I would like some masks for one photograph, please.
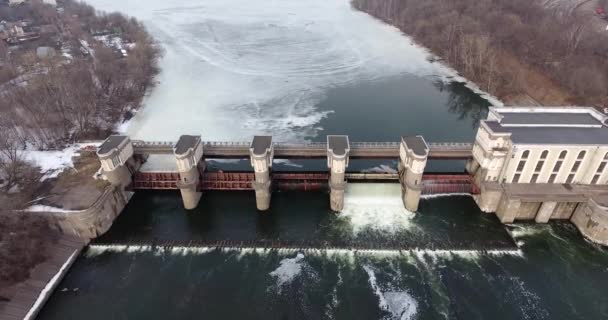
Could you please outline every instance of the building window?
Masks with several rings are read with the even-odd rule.
[[[574,172],[575,172],[579,169],[581,162],[580,160],[577,160],[574,164],[571,171]]]
[[[519,172],[523,171],[523,170],[525,166],[525,162],[526,162],[525,160],[521,160],[518,164],[517,170],[515,170]]]
[[[538,174],[533,174],[531,181],[531,183],[536,183],[538,179],[539,174],[538,176]]]
[[[572,174],[568,175],[566,182],[568,184],[572,183],[574,179],[575,174],[571,173]]]
[[[577,159],[581,160],[584,159],[585,155],[586,155],[586,151],[581,151],[578,155]]]
[[[554,173],[553,175],[552,173],[549,179],[549,183],[554,183],[556,178],[557,174]]]
[[[559,156],[559,159],[563,160],[564,159],[565,159],[567,155],[567,151],[565,150],[561,152]]]
[[[608,153],[605,154],[604,158],[598,167],[591,183],[592,184],[597,184],[599,180],[605,169],[608,162]]]
[[[541,160],[545,160],[547,158],[548,154],[548,150],[544,150],[541,154],[540,158]]]
[[[540,160],[539,162],[538,160],[535,170],[535,172],[539,172],[541,171],[544,164],[544,161]]]
[[[519,174],[515,174],[513,179],[513,183],[518,183],[520,179],[521,175]]]
[[[522,159],[527,159],[529,156],[530,152],[529,150],[525,150],[522,154],[521,160]]]
[[[558,173],[561,168],[563,161],[564,160],[558,160],[555,165],[553,169],[553,173]]]

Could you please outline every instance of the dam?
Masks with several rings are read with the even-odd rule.
[[[550,220],[571,220],[587,238],[597,243],[608,244],[608,191],[607,180],[608,147],[602,140],[608,133],[606,125],[607,117],[593,108],[579,107],[558,108],[538,107],[510,107],[506,108],[491,108],[488,118],[481,123],[474,143],[427,143],[423,136],[402,136],[400,142],[350,142],[348,135],[328,135],[325,143],[294,144],[272,143],[272,136],[254,136],[250,144],[238,143],[204,142],[200,136],[182,135],[176,143],[162,142],[131,141],[128,136],[111,136],[102,143],[97,152],[106,179],[113,185],[124,190],[159,189],[171,189],[180,190],[185,209],[196,209],[204,190],[251,190],[255,192],[257,210],[266,211],[270,208],[273,185],[294,190],[317,190],[324,187],[329,190],[330,208],[338,213],[344,208],[344,191],[348,181],[395,181],[401,185],[403,205],[408,211],[417,211],[422,194],[471,193],[483,212],[495,212],[503,224],[518,220],[533,220],[538,223],[546,223]],[[369,174],[346,171],[351,157],[361,159],[394,158],[398,161],[398,173]],[[274,158],[279,159],[298,159],[323,158],[327,160],[328,172],[272,172]],[[226,158],[249,158],[253,172],[206,172],[205,157]],[[424,174],[428,159],[467,159],[467,174]],[[173,153],[177,170],[160,172],[139,172],[140,165],[151,155]],[[546,134],[557,136],[565,134],[576,134],[582,136],[568,141],[560,139],[552,141]],[[533,163],[534,169],[528,178],[522,177],[527,164],[528,160]],[[534,146],[538,151],[531,156],[530,142],[540,144]],[[519,131],[528,132],[525,137]]]
[[[440,62],[434,60],[407,35],[349,7],[348,1],[238,0],[129,1],[89,0],[97,9],[121,11],[140,18],[166,50],[158,83],[136,116],[117,133],[132,140],[134,158],[138,157],[138,142],[164,141],[161,154],[150,155],[139,169],[128,173],[132,183],[114,193],[129,195],[122,211],[79,257],[37,318],[41,319],[239,319],[606,319],[608,251],[585,239],[567,217],[597,194],[587,192],[603,156],[588,149],[570,191],[564,185],[580,151],[568,150],[551,190],[546,187],[562,150],[550,149],[531,193],[529,189],[505,187],[497,178],[500,154],[496,130],[475,148],[480,122],[488,119],[488,105],[501,105],[478,90],[474,90]],[[423,136],[430,148],[436,142],[466,143],[473,156],[450,160],[429,157],[422,176],[444,174],[466,178],[479,188],[479,193],[427,194],[422,190],[417,212],[406,210],[399,175],[398,147],[401,136]],[[269,209],[259,212],[253,182],[255,174],[249,149],[254,136],[271,136],[276,156],[282,144],[321,145],[315,159],[274,158],[269,172],[271,197]],[[201,136],[203,156],[199,162],[201,196],[195,209],[186,209],[175,177],[181,178],[173,148],[181,135]],[[327,135],[348,135],[351,146],[349,163],[344,172],[344,206],[339,213],[331,209],[327,160]],[[543,151],[531,147],[528,156],[505,154],[513,166],[504,184],[510,184],[521,159],[526,160],[520,174],[520,184],[530,184]],[[390,158],[355,159],[356,143],[374,140],[392,145]],[[536,223],[531,213],[547,193],[573,202],[554,209],[548,223]],[[296,181],[319,184],[320,189],[292,190],[278,186],[287,173],[315,173],[314,179]],[[231,158],[217,159],[213,140],[240,145]],[[171,182],[170,189],[135,188],[135,183],[156,179]],[[504,199],[513,199],[513,215],[498,216],[492,209]],[[222,183],[243,184],[243,190],[215,190],[208,185],[216,178]],[[351,174],[383,174],[383,180],[356,180]]]

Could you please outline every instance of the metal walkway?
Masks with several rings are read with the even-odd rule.
[[[294,143],[274,143],[274,158],[283,159],[293,159],[297,158],[308,159],[325,159],[327,156],[327,147],[326,143],[320,142],[298,144]],[[352,159],[377,159],[398,158],[400,142],[351,142],[349,157]],[[205,158],[237,158],[248,159],[250,156],[249,148],[250,142],[204,142],[203,150]],[[430,149],[429,156],[430,159],[468,159],[472,157],[473,143],[428,143]],[[174,142],[152,142],[148,141],[134,140],[133,145],[135,154],[173,154],[173,150]]]

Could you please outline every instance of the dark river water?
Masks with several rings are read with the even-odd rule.
[[[298,193],[286,192],[274,193],[269,212],[257,213],[253,192],[211,192],[204,194],[198,209],[185,212],[178,192],[137,192],[107,234],[96,240],[83,252],[40,313],[39,319],[530,319],[608,319],[608,250],[587,243],[570,223],[501,225],[494,215],[480,212],[471,197],[465,195],[426,197],[415,214],[402,208],[399,184],[351,184],[347,187],[344,212],[336,214],[329,211],[329,195],[323,192]],[[270,0],[258,3],[248,0],[117,1],[97,0],[90,2],[101,9],[123,11],[142,19],[166,50],[158,87],[150,94],[144,108],[124,131],[137,138],[174,139],[183,133],[199,133],[211,139],[240,140],[266,133],[281,141],[323,141],[326,134],[348,134],[352,141],[397,141],[401,135],[423,134],[429,142],[473,142],[479,119],[485,118],[490,102],[460,82],[451,82],[452,71],[428,59],[428,54],[396,30],[350,8],[346,0]],[[275,162],[275,170],[327,170],[324,161]],[[348,170],[395,170],[396,160],[352,162]],[[184,247],[190,241],[210,242],[223,240],[253,244],[247,248]],[[463,171],[463,161],[431,161],[427,171]],[[247,165],[223,161],[210,164],[225,171]],[[288,249],[262,249],[270,241],[288,244]],[[296,249],[298,242],[333,249]],[[175,240],[175,248],[157,246]]]

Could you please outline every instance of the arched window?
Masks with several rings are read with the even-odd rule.
[[[606,153],[602,161],[598,167],[594,176],[591,182],[591,184],[597,184],[599,181],[602,175],[603,174],[608,163],[608,153]]]
[[[584,151],[581,151],[578,155],[577,159],[581,160],[582,159],[585,157],[586,153],[586,151],[582,150]]]
[[[529,150],[525,150],[524,152],[523,150],[522,157],[520,158],[524,159],[527,159],[529,156],[530,151]]]
[[[567,151],[565,150],[561,152],[559,156],[559,159],[563,159],[562,160],[566,158],[567,154]]]
[[[540,158],[541,160],[545,160],[547,157],[549,152],[548,150],[544,150],[541,154]]]

